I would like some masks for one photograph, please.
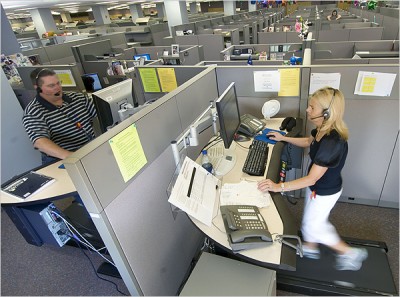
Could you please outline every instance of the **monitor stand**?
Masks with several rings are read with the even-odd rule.
[[[234,167],[236,163],[236,155],[234,147],[227,150],[226,149],[225,150],[222,142],[216,145],[211,147],[207,150],[210,160],[213,165],[213,168],[216,176],[223,176],[230,172]]]

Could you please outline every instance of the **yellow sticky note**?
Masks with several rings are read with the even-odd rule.
[[[160,81],[162,92],[169,92],[177,88],[177,84],[175,72],[174,68],[157,68],[158,76]]]
[[[143,150],[137,130],[136,126],[137,125],[133,124],[109,140],[109,143],[121,173],[125,182],[129,181],[147,162],[147,160]]]
[[[139,68],[139,71],[144,88],[145,93],[146,92],[160,92],[160,86],[158,81],[157,74],[155,68]]]
[[[58,77],[63,87],[72,87],[76,86],[76,83],[70,70],[54,70]]]
[[[375,88],[376,82],[376,77],[364,77],[362,82],[361,91],[365,93],[373,93]]]
[[[279,69],[280,75],[280,91],[278,92],[278,96],[299,96],[300,88],[300,69],[298,68],[289,68],[285,69]]]

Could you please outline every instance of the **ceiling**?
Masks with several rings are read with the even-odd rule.
[[[117,0],[115,1],[109,0],[110,1],[100,0],[37,0],[9,0],[5,1],[0,1],[7,15],[10,16],[12,13],[17,14],[28,14],[30,9],[45,8],[50,8],[54,12],[59,13],[68,12],[72,13],[81,12],[85,12],[89,10],[92,6],[97,5],[106,5],[110,11],[110,9],[127,9],[129,5],[136,4],[143,4],[143,6],[156,4],[158,2],[165,2],[158,0],[153,1],[149,0]],[[197,1],[195,2],[202,2],[205,0]],[[194,2],[194,0],[186,2]],[[210,0],[206,1],[210,3]]]

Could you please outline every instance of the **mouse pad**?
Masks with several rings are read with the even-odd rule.
[[[269,128],[265,128],[262,132],[262,134],[260,134],[254,137],[254,139],[258,140],[272,144],[276,144],[274,143],[278,142],[272,139],[269,139],[266,135],[267,133],[271,131],[281,133],[279,134],[285,135],[286,133],[282,131],[278,130],[271,129]]]

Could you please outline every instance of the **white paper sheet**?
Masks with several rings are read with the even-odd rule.
[[[179,175],[171,192],[168,202],[172,204],[196,219],[208,226],[211,226],[213,217],[217,210],[216,205],[219,180],[200,165],[194,161],[187,157],[186,157],[182,165]]]
[[[359,95],[380,96],[390,96],[396,77],[396,73],[387,73],[373,72],[359,71],[354,93]]]
[[[257,182],[242,181],[238,183],[227,183],[223,185],[221,190],[220,197],[220,205],[254,205],[260,208],[270,206],[271,197],[268,192],[262,192],[257,189]]]
[[[312,94],[317,90],[321,88],[327,87],[331,87],[336,89],[340,89],[340,84],[341,74],[339,73],[311,73],[309,94]]]
[[[280,72],[276,70],[277,71],[255,71],[253,72],[254,76],[254,88],[255,92],[279,92],[280,90]]]

